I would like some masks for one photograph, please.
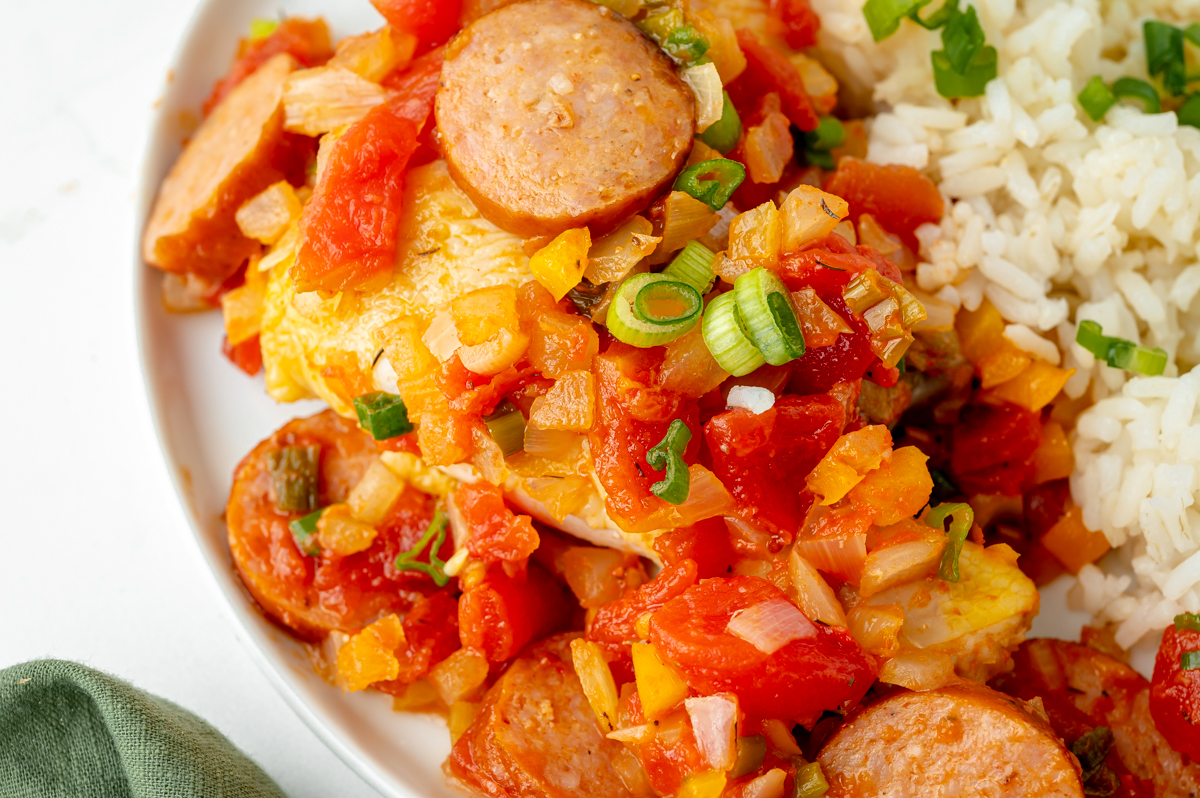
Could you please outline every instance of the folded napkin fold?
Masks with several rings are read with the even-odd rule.
[[[111,676],[72,662],[45,660],[22,664],[0,671],[0,796],[7,798],[261,798],[284,798],[278,786],[254,763],[209,724],[167,700],[149,694]]]

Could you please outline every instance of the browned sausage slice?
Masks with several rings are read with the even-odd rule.
[[[454,178],[491,222],[522,236],[551,235],[586,224],[600,231],[644,207],[670,182],[690,151],[695,125],[694,97],[663,53],[633,25],[604,6],[580,0],[526,0],[486,14],[463,31],[448,47],[434,110],[444,152]]]
[[[898,692],[872,704],[851,716],[822,748],[818,758],[830,786],[827,798],[865,798],[872,795],[893,798],[958,798],[968,796],[1083,796],[1080,774],[1075,761],[1045,721],[1028,713],[1017,700],[980,685],[962,684],[922,693]]]
[[[603,737],[571,664],[566,635],[536,647],[530,654],[517,660],[489,691],[474,723],[457,741],[444,767],[452,784],[471,792],[495,798],[514,796],[545,798],[631,798],[631,793],[616,772],[614,758],[630,755],[621,744]]]
[[[291,138],[284,133],[281,103],[284,82],[296,65],[291,56],[279,53],[236,87],[202,124],[162,184],[146,228],[143,243],[143,258],[150,264],[171,272],[191,274],[210,284],[218,283],[234,271],[256,248],[257,244],[241,234],[234,217],[240,205],[273,183],[297,171],[297,148],[286,145]]]

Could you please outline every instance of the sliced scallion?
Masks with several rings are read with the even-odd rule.
[[[971,507],[964,503],[946,503],[931,509],[926,521],[929,526],[947,533],[948,538],[939,569],[939,575],[944,581],[956,583],[960,580],[959,563],[960,555],[967,536],[974,524],[974,513]],[[948,531],[945,523],[949,519]]]
[[[493,439],[501,450],[503,456],[507,457],[524,449],[524,442],[526,426],[526,421],[520,411],[510,401],[505,400],[496,407],[494,412],[483,419]]]
[[[941,37],[946,58],[954,72],[964,76],[984,45],[985,36],[973,6],[968,6],[965,12],[953,14],[941,32]]]
[[[794,780],[793,798],[821,798],[829,791],[829,786],[819,762],[811,762],[798,767]]]
[[[1181,94],[1186,87],[1187,80],[1184,56],[1184,32],[1175,26],[1156,20],[1146,20],[1143,25],[1148,71],[1151,76],[1162,75],[1163,85],[1173,95]]]
[[[763,267],[759,267],[738,277],[735,282],[734,293],[740,315],[750,338],[767,363],[778,366],[802,356],[806,349],[796,310],[790,294],[780,278],[773,272]]]
[[[959,13],[957,0],[944,0],[942,6],[935,12],[924,18],[920,16],[919,9],[915,10],[908,15],[910,19],[928,30],[935,30],[947,24],[955,15]]]
[[[901,22],[905,18],[915,14],[932,0],[867,0],[863,8],[863,13],[873,37],[874,41],[879,42],[889,37],[897,31]]]
[[[1101,326],[1096,321],[1084,320],[1078,324],[1076,341],[1098,359],[1105,361],[1110,367],[1123,369],[1148,376],[1158,376],[1164,372],[1168,359],[1167,353],[1161,348],[1148,348],[1123,339],[1104,335]]]
[[[701,295],[706,294],[711,288],[716,276],[712,266],[716,254],[697,241],[690,241],[663,272],[666,277],[690,285]]]
[[[828,171],[833,171],[836,167],[836,163],[831,153],[827,151],[811,149],[806,148],[804,152],[805,158],[808,165],[816,166]]]
[[[694,165],[684,170],[677,179],[674,185],[675,190],[684,192],[708,205],[715,211],[722,209],[734,192],[745,179],[745,166],[735,161],[724,159],[712,159]]]
[[[319,445],[304,446],[286,446],[268,452],[267,462],[273,483],[276,507],[283,512],[312,512],[318,505],[319,462],[321,449]]]
[[[1093,76],[1078,95],[1078,101],[1090,118],[1094,121],[1101,121],[1107,112],[1116,102],[1116,98],[1110,89],[1100,76]]]
[[[1200,47],[1200,22],[1193,22],[1183,29],[1183,36],[1189,41],[1195,45]]]
[[[325,509],[321,509],[289,522],[289,528],[298,549],[307,556],[316,556],[320,554],[321,549],[317,539],[317,523]]]
[[[986,46],[980,49],[965,72],[960,74],[954,70],[944,50],[932,51],[931,57],[936,89],[940,95],[948,99],[977,97],[983,94],[987,83],[996,77],[998,60],[997,52],[994,47]]]
[[[710,48],[710,42],[693,27],[689,25],[683,25],[672,29],[660,46],[670,57],[678,62],[696,64]]]
[[[375,392],[356,397],[353,402],[360,426],[376,440],[385,440],[403,435],[412,431],[413,427],[408,418],[407,409],[400,396],[383,392]]]
[[[683,421],[677,419],[672,421],[662,441],[647,451],[646,461],[655,471],[665,471],[663,480],[655,483],[650,488],[652,493],[670,504],[678,505],[686,501],[690,490],[690,473],[682,456],[692,436],[691,431]]]
[[[416,571],[429,575],[440,588],[449,583],[449,577],[444,573],[445,562],[437,556],[446,538],[448,522],[448,518],[443,510],[438,509],[425,533],[413,548],[398,555],[393,566],[398,571]],[[428,564],[416,560],[424,551],[429,546]]]
[[[723,95],[723,108],[721,118],[715,123],[709,126],[700,136],[701,140],[707,145],[724,155],[733,150],[737,145],[743,131],[742,123],[727,91]]]
[[[1195,92],[1187,96],[1183,103],[1177,110],[1178,123],[1200,128],[1200,92]]]
[[[720,367],[735,377],[746,376],[766,363],[762,353],[755,347],[740,317],[734,293],[730,292],[716,297],[710,302],[703,319],[702,331],[705,344]]]
[[[1160,99],[1157,90],[1149,83],[1141,79],[1126,77],[1121,77],[1112,84],[1112,94],[1117,99],[1132,99],[1141,101],[1145,112],[1152,114],[1159,113],[1161,109]]]
[[[1181,669],[1187,671],[1200,668],[1200,651],[1187,651],[1181,653]]]
[[[699,322],[703,308],[703,301],[698,291],[692,286],[662,274],[640,274],[627,279],[622,285],[608,309],[606,326],[617,339],[636,347],[647,348],[665,344],[687,333]]]
[[[821,116],[817,128],[804,134],[806,148],[813,150],[830,151],[842,145],[845,139],[846,133],[844,125],[834,116]]]
[[[1200,632],[1200,615],[1189,613],[1182,613],[1174,617],[1174,628],[1179,631],[1186,630]]]

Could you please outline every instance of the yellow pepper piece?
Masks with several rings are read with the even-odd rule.
[[[992,393],[997,397],[1021,406],[1032,412],[1038,412],[1055,398],[1068,380],[1074,373],[1074,369],[1062,369],[1041,360],[1035,360],[1028,368],[1016,377],[994,388]]]
[[[1035,475],[1035,484],[1041,484],[1050,481],[1069,477],[1074,469],[1073,453],[1063,427],[1057,421],[1049,420],[1042,425],[1042,442],[1034,453]]]
[[[590,231],[586,228],[577,228],[563,232],[531,257],[529,267],[535,279],[552,294],[556,302],[562,300],[572,288],[579,284],[587,265],[587,254],[591,244]]]
[[[478,703],[466,701],[457,701],[449,707],[448,725],[451,737],[452,744],[456,743],[461,736],[470,726],[479,712],[480,707]]]
[[[1025,371],[1034,360],[1005,339],[995,350],[975,364],[981,380],[981,385],[985,390],[996,386],[1015,378]]]
[[[594,418],[595,398],[594,376],[590,371],[572,370],[564,373],[551,387],[545,396],[534,402],[529,422],[540,429],[585,432],[592,427]]]
[[[725,773],[713,770],[696,773],[685,779],[678,793],[676,798],[719,798],[726,786],[727,778]]]
[[[399,673],[399,662],[394,653],[397,648],[405,643],[405,635],[399,618],[394,614],[388,614],[352,637],[338,651],[336,664],[337,670],[350,691],[359,691],[376,682],[396,679]]]
[[[643,713],[647,720],[652,720],[665,714],[685,699],[688,695],[688,686],[677,672],[661,659],[655,647],[649,643],[640,642],[632,644],[631,651],[637,689],[642,703]]]
[[[822,497],[820,504],[831,505],[845,496],[870,472],[880,467],[885,457],[891,454],[892,436],[885,425],[872,425],[856,431],[842,435],[809,475],[806,481],[808,488],[815,494]]]
[[[1041,542],[1072,574],[1078,574],[1083,566],[1093,563],[1106,553],[1111,547],[1107,539],[1102,533],[1089,530],[1083,523],[1081,508],[1071,505],[1065,514],[1041,537]]]
[[[926,463],[928,458],[915,447],[909,446],[894,451],[890,462],[882,464],[859,482],[847,495],[853,506],[869,505],[876,510],[875,524],[881,527],[889,526],[914,515],[928,502],[933,488],[933,482]]]

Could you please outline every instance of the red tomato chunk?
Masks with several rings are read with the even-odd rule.
[[[1200,669],[1182,670],[1181,659],[1185,652],[1200,652],[1200,632],[1170,627],[1165,632],[1156,658],[1149,700],[1151,714],[1158,730],[1175,750],[1186,755],[1194,761],[1200,761]]]

